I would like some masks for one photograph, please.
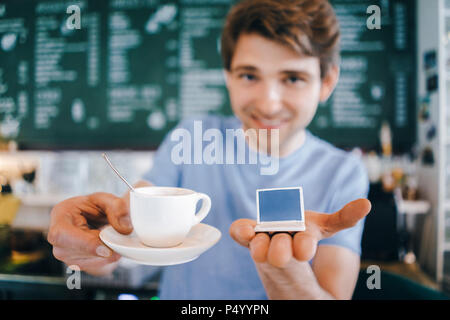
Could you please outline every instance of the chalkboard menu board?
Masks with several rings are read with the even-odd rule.
[[[228,97],[224,84],[219,47],[222,24],[233,0],[120,0],[40,1],[8,0],[0,2],[0,136],[18,141],[20,147],[26,149],[55,149],[156,148],[167,132],[182,119],[193,115],[207,113],[231,114]],[[341,78],[335,92],[327,103],[319,106],[317,114],[309,128],[312,132],[340,147],[378,148],[380,126],[385,120],[391,125],[394,141],[394,150],[405,150],[414,143],[416,134],[415,17],[415,1],[401,0],[333,0],[333,5],[340,21],[342,33],[342,53]],[[381,29],[369,29],[366,24],[371,14],[366,11],[371,4],[381,8]],[[72,28],[76,11],[67,9],[75,5],[80,11],[80,28]]]

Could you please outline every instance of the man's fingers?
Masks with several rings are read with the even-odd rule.
[[[109,274],[116,268],[120,258],[120,255],[113,255],[108,258],[97,257],[93,256],[87,257],[82,256],[78,256],[77,253],[68,253],[65,248],[53,247],[53,253],[56,258],[64,262],[68,267],[73,266],[77,266],[81,270],[97,276],[101,276]]]
[[[105,213],[109,222],[113,227],[116,230],[120,233],[125,234],[131,233],[133,229],[130,218],[129,209],[127,202],[122,198],[116,197],[114,194],[98,192],[90,195],[88,197],[89,202],[95,204],[101,211]]]
[[[58,228],[51,228],[48,234],[48,239],[49,243],[56,247],[64,248],[64,250],[73,249],[69,251],[78,251],[86,256],[96,256],[106,258],[111,257],[114,253],[113,251],[103,244],[99,237],[99,231],[97,230],[82,229],[68,223],[61,222],[58,226]]]
[[[91,255],[86,252],[83,252],[55,246],[53,246],[53,254],[55,258],[62,261],[68,265],[76,265],[83,269],[90,266],[90,263],[95,261],[100,264],[107,264],[112,263],[120,259],[121,257],[120,255],[114,252],[108,257],[104,257],[97,255]]]
[[[254,228],[256,225],[256,221],[249,219],[240,219],[233,222],[230,227],[229,232],[231,237],[237,242],[241,245],[245,247],[249,247],[250,241],[255,237],[255,233]]]
[[[255,237],[251,241],[249,246],[251,255],[254,261],[260,263],[265,262],[267,259],[267,255],[270,243],[270,238],[268,234],[264,233],[259,233],[255,235]]]
[[[318,240],[314,236],[308,233],[302,232],[297,232],[293,239],[293,253],[295,258],[300,261],[308,261],[312,259],[316,253]]]
[[[344,229],[352,227],[369,213],[371,209],[371,204],[369,200],[365,199],[359,199],[351,202],[345,205],[342,209],[335,213],[326,216],[325,223],[322,230],[324,237],[328,237],[337,232]]]
[[[283,268],[290,261],[292,257],[292,238],[289,234],[285,233],[280,233],[273,236],[271,240],[267,255],[267,261],[272,265],[279,268]]]

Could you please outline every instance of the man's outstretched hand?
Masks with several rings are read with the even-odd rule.
[[[94,275],[99,276],[109,274],[114,270],[118,263],[120,255],[114,252],[104,245],[99,236],[100,231],[97,227],[103,226],[108,223],[112,225],[115,230],[123,234],[129,234],[132,230],[131,223],[129,217],[128,198],[120,198],[112,194],[99,192],[90,195],[75,197],[65,200],[57,204],[51,211],[51,218],[48,236],[48,241],[53,247],[53,254],[57,259],[62,261],[68,265],[76,265],[82,270]]]
[[[347,204],[340,210],[332,214],[326,214],[309,211],[305,211],[305,218],[306,230],[303,232],[297,232],[293,237],[288,233],[278,233],[271,237],[266,233],[255,233],[254,228],[256,224],[256,220],[246,219],[240,219],[233,222],[229,230],[231,237],[241,245],[249,248],[253,260],[258,263],[267,262],[275,267],[282,268],[288,264],[292,257],[300,261],[308,261],[312,259],[316,252],[318,241],[324,238],[328,238],[339,231],[352,227],[360,220],[364,218],[371,210],[371,204],[369,200],[365,199],[358,199]]]

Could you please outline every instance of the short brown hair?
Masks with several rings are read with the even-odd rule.
[[[339,50],[340,31],[338,21],[333,9],[328,0],[245,0],[232,7],[226,19],[221,40],[221,50],[222,58],[225,69],[230,70],[231,62],[239,36],[244,33],[256,33],[287,46],[301,54],[318,57],[320,61],[321,74],[322,78],[326,75],[332,65],[338,65],[340,57]]]

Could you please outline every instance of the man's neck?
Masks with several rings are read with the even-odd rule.
[[[307,130],[303,129],[302,130],[298,132],[281,144],[279,148],[279,156],[282,157],[286,157],[298,150],[298,149],[302,147],[305,142],[306,138],[306,131]]]
[[[306,131],[307,130],[303,129],[287,139],[284,143],[273,145],[271,143],[261,146],[261,144],[259,150],[257,144],[246,138],[247,145],[248,143],[249,148],[257,152],[264,150],[269,154],[273,156],[280,157],[280,158],[288,156],[297,150],[302,147],[306,139]],[[278,150],[273,150],[273,148],[278,148]],[[244,127],[243,130],[247,130]],[[257,142],[260,143],[262,142]]]

